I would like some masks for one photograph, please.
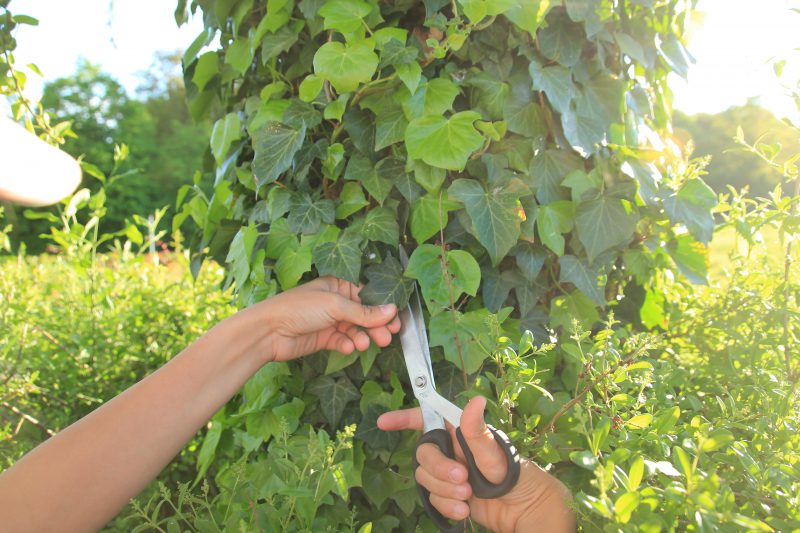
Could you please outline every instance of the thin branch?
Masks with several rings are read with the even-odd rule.
[[[16,407],[4,401],[0,403],[0,407],[1,406],[9,410],[23,419],[46,432],[51,437],[55,435],[55,431],[48,428],[41,422],[37,419],[32,416],[25,413],[20,410]]]

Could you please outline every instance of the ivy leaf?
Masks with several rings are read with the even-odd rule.
[[[245,37],[235,39],[227,49],[225,57],[225,63],[229,65],[240,74],[244,74],[252,64],[254,52],[250,44],[249,39]]]
[[[436,78],[419,85],[418,90],[407,100],[403,103],[404,111],[409,118],[413,117],[428,116],[441,116],[452,109],[455,99],[461,92],[458,86],[453,82],[446,78]]]
[[[414,159],[420,159],[432,166],[452,170],[460,170],[464,168],[470,155],[483,145],[483,137],[475,130],[473,123],[481,117],[478,113],[471,111],[455,113],[449,119],[439,116],[429,116],[413,120],[405,130],[405,141],[409,156]]]
[[[358,183],[349,182],[345,183],[339,196],[340,202],[336,208],[335,215],[337,219],[343,219],[365,207],[369,204],[364,195],[362,188]]]
[[[344,231],[335,242],[325,242],[316,246],[313,251],[313,261],[320,276],[330,275],[358,284],[360,275],[362,253],[360,248],[363,238],[353,232]]]
[[[508,185],[501,187],[494,187],[487,191],[475,180],[459,179],[454,182],[448,190],[450,197],[463,203],[471,220],[473,232],[489,254],[493,264],[497,265],[518,240],[520,233],[520,225],[521,221],[517,209],[517,200],[525,194],[525,187],[517,180],[512,180]]]
[[[510,86],[496,77],[486,72],[480,72],[469,77],[465,83],[475,88],[476,101],[479,106],[487,111],[489,117],[496,120],[503,118],[503,112],[510,95]]]
[[[535,156],[530,164],[530,174],[532,178],[533,187],[536,193],[536,197],[540,204],[547,204],[552,202],[569,198],[569,193],[562,185],[564,178],[571,172],[578,169],[583,169],[583,161],[568,150],[548,149]]]
[[[431,308],[450,306],[450,288],[452,288],[452,298],[457,299],[464,293],[475,296],[480,283],[480,268],[476,260],[468,252],[461,250],[450,250],[445,253],[447,271],[450,277],[449,283],[445,278],[442,263],[442,252],[440,247],[429,244],[423,244],[414,250],[410,258],[406,271],[407,276],[419,281],[423,296]]]
[[[596,145],[600,145],[606,140],[606,125],[597,118],[594,114],[586,115],[581,115],[571,110],[567,110],[561,116],[564,135],[569,143],[574,148],[585,157],[595,152]]]
[[[324,44],[318,49],[314,57],[313,62],[315,73],[321,77],[330,81],[338,93],[345,93],[352,92],[357,89],[360,83],[369,81],[377,69],[378,63],[378,57],[368,46],[362,43],[347,45],[335,41],[331,41]]]
[[[382,205],[391,190],[393,186],[391,181],[379,175],[371,161],[366,157],[357,153],[350,160],[346,169],[344,179],[347,180],[358,180],[373,198],[375,198]]]
[[[310,247],[306,246],[299,246],[301,247],[287,249],[281,254],[274,267],[276,276],[283,290],[287,290],[297,285],[298,282],[304,273],[311,271],[312,256]]]
[[[406,129],[408,125],[408,121],[400,105],[394,104],[381,110],[376,119],[376,128],[374,150],[378,151],[403,140]]]
[[[540,206],[537,215],[537,222],[539,233],[542,243],[559,256],[564,255],[565,240],[563,235],[571,231],[574,225],[575,219],[575,204],[567,199],[546,204]]]
[[[420,82],[422,74],[422,68],[416,61],[409,63],[395,65],[395,69],[398,76],[407,88],[411,94],[416,92]]]
[[[282,173],[288,170],[292,165],[293,158],[302,146],[305,138],[305,127],[293,128],[277,122],[268,122],[264,127],[251,132],[253,149],[254,149],[253,172],[256,182],[259,187],[276,181]]]
[[[331,200],[325,199],[314,201],[309,194],[296,195],[292,200],[288,220],[288,226],[290,230],[296,233],[311,234],[318,233],[321,223],[332,224],[335,219],[335,207]]]
[[[541,107],[536,102],[529,102],[522,104],[515,102],[510,102],[504,107],[502,115],[508,126],[509,131],[522,135],[536,139],[545,137],[548,132],[546,124],[542,115]]]
[[[379,241],[396,247],[399,242],[399,226],[396,213],[387,207],[378,207],[369,211],[366,216],[361,231],[364,236],[371,241]]]
[[[560,113],[563,113],[570,110],[570,105],[576,94],[576,89],[570,71],[566,68],[558,65],[554,66],[543,67],[535,61],[530,63],[529,70],[533,82],[534,88],[544,92],[554,109]]]
[[[627,242],[633,234],[639,217],[621,200],[604,196],[592,201],[582,203],[578,205],[575,221],[579,240],[585,248],[590,262],[603,252],[613,247]]]
[[[381,263],[369,266],[365,272],[368,282],[359,292],[359,296],[364,304],[371,305],[379,305],[389,303],[395,303],[400,310],[405,307],[413,290],[414,283],[412,279],[405,277],[403,268],[397,259],[391,254],[387,254],[387,256]]]
[[[702,179],[697,178],[686,181],[677,193],[672,195],[664,200],[664,208],[671,221],[675,223],[684,224],[694,237],[699,241],[706,244],[711,241],[715,224],[711,211],[717,204],[717,196]]]
[[[547,251],[541,248],[526,242],[521,242],[511,251],[516,260],[516,263],[523,275],[528,281],[533,282],[538,276],[547,258]]]
[[[569,68],[574,67],[580,59],[584,34],[582,26],[572,22],[564,15],[549,23],[547,27],[538,32],[537,39],[542,54],[547,58]]]
[[[316,108],[312,105],[299,99],[292,99],[290,103],[283,113],[283,122],[292,127],[304,127],[308,130],[313,128],[320,124],[322,120],[322,116]]]
[[[600,320],[600,316],[597,311],[595,304],[581,291],[574,291],[566,296],[559,296],[551,300],[550,313],[551,325],[555,328],[561,328],[565,331],[572,331],[573,327],[573,321],[577,321],[580,326],[584,330],[590,330],[593,325]]]
[[[216,121],[212,130],[210,142],[212,154],[217,162],[221,163],[225,157],[232,143],[241,138],[241,125],[239,117],[237,113],[229,113],[224,117]]]
[[[440,232],[440,230],[447,226],[448,220],[448,212],[458,209],[460,205],[444,196],[440,201],[439,196],[434,194],[429,194],[417,199],[412,205],[410,217],[410,225],[411,233],[415,240],[420,244]]]
[[[533,38],[536,38],[537,31],[543,22],[553,3],[549,0],[530,0],[532,1],[517,2],[504,13],[505,17],[519,28],[530,33]]]
[[[480,340],[489,341],[491,334],[487,325],[489,311],[485,309],[463,313],[455,312],[456,317],[455,324],[451,313],[440,313],[431,317],[430,322],[430,347],[441,346],[444,350],[445,358],[461,370],[463,358],[463,370],[470,374],[477,372],[490,354],[482,348]],[[485,343],[486,347],[491,345],[490,341]],[[461,349],[459,354],[459,345]]]
[[[571,255],[565,255],[559,259],[560,271],[560,282],[568,282],[573,284],[595,303],[600,306],[605,306],[606,302],[604,289],[605,289],[606,280],[605,275],[601,272],[599,268],[592,268],[587,264],[576,257]]]
[[[278,56],[283,52],[288,51],[298,40],[298,34],[288,26],[283,26],[273,33],[268,33],[262,41],[261,55],[264,66],[273,58]]]
[[[422,189],[405,169],[405,160],[397,157],[388,157],[378,162],[376,166],[376,170],[380,176],[388,179],[409,203],[412,202],[422,194]]]
[[[394,39],[390,39],[383,47],[380,60],[379,67],[384,68],[391,65],[396,67],[400,65],[415,63],[419,54],[418,50],[413,47],[409,47],[405,45],[405,41],[401,41]]]
[[[359,392],[349,379],[342,377],[335,379],[330,376],[321,376],[313,381],[307,386],[306,390],[318,398],[321,411],[328,422],[333,427],[337,427],[339,422],[347,404],[353,400],[357,400],[360,396]]]
[[[327,0],[325,4],[318,10],[318,15],[322,16],[324,20],[324,29],[331,29],[336,30],[344,34],[351,34],[361,30],[364,26],[364,19],[373,10],[373,6],[360,0]]]

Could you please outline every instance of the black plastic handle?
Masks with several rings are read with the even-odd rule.
[[[453,523],[441,514],[430,502],[430,492],[424,487],[417,482],[417,486],[421,499],[422,503],[428,515],[437,527],[444,533],[463,533],[466,529],[466,520]],[[412,456],[412,466],[415,473],[419,465],[416,456],[417,450],[420,445],[428,443],[434,444],[441,450],[443,454],[452,459],[456,459],[450,435],[445,429],[435,429],[423,434],[419,440]]]
[[[520,459],[519,452],[509,439],[506,434],[490,425],[486,425],[506,456],[508,468],[504,480],[497,484],[490,483],[479,470],[473,455],[467,444],[460,427],[456,429],[456,435],[465,457],[467,470],[469,474],[468,479],[474,494],[477,498],[488,499],[497,498],[506,494],[516,485],[520,474]]]

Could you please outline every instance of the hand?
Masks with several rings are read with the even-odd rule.
[[[364,351],[369,347],[371,341],[381,347],[387,346],[391,341],[392,335],[400,330],[400,323],[395,305],[369,306],[362,305],[358,294],[360,289],[352,283],[332,277],[322,277],[265,300],[252,308],[253,312],[264,313],[267,321],[267,357],[269,361],[283,361],[297,358],[324,349],[335,350],[348,355],[355,350]]]
[[[449,459],[434,444],[422,444],[417,451],[417,459],[420,465],[415,474],[416,481],[431,492],[430,501],[444,516],[453,520],[460,520],[470,517],[480,524],[496,532],[535,531],[560,532],[575,531],[575,517],[570,507],[571,495],[563,484],[531,461],[522,458],[520,477],[515,487],[508,494],[496,499],[481,499],[473,496],[463,454],[456,438],[454,428],[449,428],[458,460]],[[483,414],[487,399],[475,396],[466,406],[461,417],[461,430],[481,472],[491,483],[499,483],[504,479],[507,468],[505,456],[484,423]],[[386,413],[377,420],[378,428],[387,431],[410,429],[421,430],[423,425],[421,411],[416,408]]]

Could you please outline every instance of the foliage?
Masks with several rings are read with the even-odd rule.
[[[589,332],[611,308],[625,325],[660,326],[665,318],[659,278],[679,272],[705,283],[716,196],[700,178],[703,166],[687,162],[668,140],[671,113],[667,77],[672,71],[684,77],[691,59],[680,41],[689,6],[677,1],[584,2],[414,1],[309,0],[258,4],[248,1],[182,0],[175,14],[179,23],[200,8],[206,27],[183,56],[189,108],[195,117],[214,117],[209,160],[217,179],[212,195],[192,186],[182,191],[174,227],[191,227],[195,266],[209,257],[224,263],[241,307],[315,276],[329,274],[365,284],[365,301],[405,304],[412,279],[421,285],[438,383],[445,395],[459,401],[507,371],[507,360],[494,358],[497,337],[517,338],[527,328],[539,339],[571,333],[574,321]],[[364,459],[359,468],[364,481],[384,472],[395,472],[378,487],[351,485],[348,501],[362,524],[377,516],[403,517],[404,527],[430,527],[418,509],[411,480],[408,437],[380,435],[373,428],[378,413],[407,403],[403,385],[407,377],[397,345],[376,358],[374,351],[349,357],[319,355],[292,365],[286,376],[271,377],[269,399],[252,406],[248,393],[233,400],[220,420],[222,434],[208,437],[210,452],[200,460],[201,470],[223,468],[250,452],[242,441],[264,448],[276,436],[275,429],[256,422],[300,397],[304,407],[285,416],[292,427],[309,423],[330,433],[353,422],[359,423],[354,445]],[[509,429],[512,413],[495,409],[493,419]],[[552,352],[549,369],[564,374],[565,361]],[[490,398],[514,396],[504,386],[486,390]],[[401,242],[411,258],[405,270],[396,257]],[[532,418],[543,406],[527,403],[520,413]],[[330,512],[322,523],[336,528],[341,518]],[[569,459],[555,448],[545,455],[557,462]],[[617,368],[600,368],[607,382]],[[203,50],[217,36],[220,46]],[[520,439],[533,427],[520,428]]]
[[[717,194],[726,193],[729,185],[738,190],[748,187],[751,196],[766,198],[776,185],[782,182],[782,172],[774,169],[764,162],[739,150],[733,134],[740,125],[747,137],[771,145],[780,144],[786,153],[790,154],[800,152],[800,143],[793,128],[776,117],[769,111],[752,102],[742,106],[733,107],[721,113],[689,115],[676,111],[674,117],[674,125],[679,131],[676,135],[681,136],[680,130],[685,130],[689,135],[694,146],[694,155],[700,157],[710,156],[711,160],[708,169],[708,174],[704,179]]]
[[[158,265],[158,256],[145,255],[149,243],[142,235],[143,228],[132,223],[121,236],[95,233],[105,209],[103,191],[91,197],[84,188],[70,199],[61,219],[51,221],[51,241],[61,252],[56,255],[3,257],[0,272],[0,292],[4,303],[0,310],[0,423],[0,453],[5,468],[44,439],[82,417],[171,358],[229,312],[226,295],[218,291],[219,273],[208,268],[195,283],[188,274],[185,260],[181,254],[168,255],[168,265]],[[104,242],[110,243],[114,253],[99,256],[96,249]],[[187,462],[178,462],[172,471],[186,475]]]

